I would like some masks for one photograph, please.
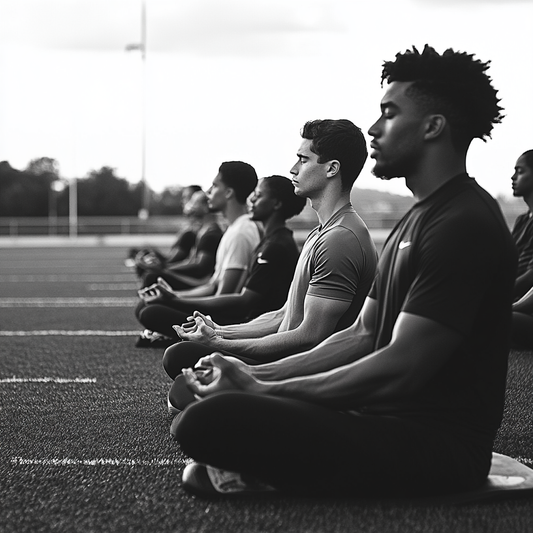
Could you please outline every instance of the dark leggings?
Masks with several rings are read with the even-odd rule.
[[[228,352],[216,350],[200,343],[184,341],[177,344],[173,345],[166,349],[163,358],[163,367],[171,379],[174,379],[181,374],[183,368],[192,368],[203,357],[211,354],[216,351],[225,355],[236,356]],[[248,364],[258,364],[257,361],[239,355],[238,358]]]
[[[177,310],[169,306],[160,304],[146,304],[141,300],[135,310],[135,315],[140,323],[147,329],[158,332],[171,337],[177,337],[177,333],[172,329],[172,325],[180,325],[186,322],[189,316],[191,316],[194,310],[185,311]],[[233,324],[245,321],[245,317],[241,315],[217,312],[213,312],[207,309],[199,309],[203,312],[211,315],[213,320],[221,325]]]
[[[461,439],[457,428],[438,428],[428,423],[388,416],[358,415],[343,413],[317,405],[289,399],[238,392],[222,392],[189,405],[181,415],[175,430],[175,436],[184,452],[198,462],[252,476],[279,489],[304,493],[349,493],[361,496],[424,496],[480,487],[487,477],[491,460],[491,446],[475,444]]]
[[[171,325],[180,325],[187,321],[187,317],[191,314],[173,309],[168,306],[157,304],[146,304],[141,300],[135,310],[135,314],[140,323],[148,330],[155,331],[172,338],[176,338],[176,342],[180,339]]]
[[[173,345],[166,349],[163,358],[163,367],[167,373],[174,381],[169,392],[169,398],[172,405],[176,408],[183,410],[188,405],[196,399],[186,386],[182,373],[182,368],[192,368],[203,357],[211,354],[214,350],[202,344],[193,342],[184,341]],[[246,357],[238,356],[241,360],[248,364],[256,364],[258,363]]]
[[[523,313],[513,312],[512,341],[513,347],[520,349],[533,349],[533,316]]]
[[[174,290],[188,290],[198,286],[200,282],[191,284],[186,282],[178,275],[174,275],[168,271],[162,270],[160,271],[146,271],[141,275],[143,287],[148,287],[156,283],[159,277],[163,278]]]

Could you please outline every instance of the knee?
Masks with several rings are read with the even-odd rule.
[[[163,356],[163,367],[166,372],[172,379],[181,374],[182,368],[194,367],[198,360],[212,352],[210,348],[198,343],[187,341],[182,341],[167,348]]]
[[[142,300],[140,300],[135,308],[134,313],[138,321],[142,323],[141,320],[141,316],[142,312],[146,307],[146,303]]]
[[[144,272],[142,276],[143,284],[144,287],[148,287],[156,283],[157,283],[158,278],[161,276],[161,272],[152,270],[149,272]]]
[[[175,379],[177,375],[181,374],[181,370],[176,363],[179,356],[175,352],[179,352],[179,348],[182,343],[178,343],[167,348],[164,353],[162,361],[163,367],[165,371],[171,379]]]
[[[162,362],[164,370],[173,379],[182,374],[182,368],[192,366],[188,360],[187,354],[190,348],[193,343],[188,341],[184,341],[175,344],[167,348],[164,353]]]
[[[237,402],[233,401],[233,392],[221,392],[203,399],[202,401],[190,403],[174,420],[171,429],[171,435],[179,444],[184,453],[194,458],[203,449],[212,445],[224,432],[228,416],[231,417],[232,409],[243,400],[239,394]]]

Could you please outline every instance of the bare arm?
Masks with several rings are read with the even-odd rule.
[[[226,339],[243,339],[263,337],[277,332],[285,314],[286,303],[281,309],[265,313],[246,323],[240,324],[222,326],[217,329],[217,332]]]
[[[172,301],[171,307],[184,312],[188,312],[192,315],[195,310],[199,310],[203,314],[208,315],[225,313],[229,316],[245,316],[260,302],[262,298],[260,294],[245,287],[239,294],[225,294],[202,297],[179,298]]]
[[[369,405],[382,402],[395,401],[409,396],[418,390],[444,365],[461,341],[461,335],[445,326],[426,318],[401,312],[396,323],[390,344],[352,363],[318,374],[265,384],[265,393],[311,401],[316,401],[320,397],[320,403],[335,405]]]
[[[533,268],[525,272],[520,276],[516,279],[515,284],[514,296],[516,298],[524,296],[533,286]]]
[[[169,263],[167,263],[165,270],[175,275],[193,276],[196,277],[206,276],[212,273],[215,262],[213,254],[202,251],[200,251],[192,257],[184,261]]]
[[[288,331],[278,332],[263,337],[228,339],[225,328],[221,328],[219,332],[222,336],[212,336],[209,340],[209,345],[215,350],[221,350],[250,357],[258,361],[268,361],[274,358],[278,358],[311,348],[333,333],[338,321],[349,306],[349,302],[323,298],[307,295],[304,304],[304,318],[298,327]]]
[[[249,367],[249,373],[261,381],[275,381],[322,372],[345,365],[365,356],[372,352],[377,305],[376,299],[367,298],[357,319],[353,325],[328,337],[312,349],[272,362]]]
[[[232,293],[236,293],[241,290],[245,280],[246,273],[246,269],[238,269],[234,268],[232,269],[227,269],[222,273],[221,279],[218,283],[216,293],[214,294],[218,295]]]
[[[197,287],[188,290],[178,291],[175,294],[176,298],[192,298],[209,296],[239,292],[242,287],[243,280],[246,272],[244,269],[228,269],[223,272],[220,280],[214,279],[213,277],[206,283]]]
[[[445,326],[426,318],[406,313],[401,313],[396,323],[390,344],[353,362],[322,372],[276,381],[261,381],[239,368],[239,366],[225,360],[220,364],[220,355],[210,356],[214,369],[214,380],[208,384],[201,384],[195,381],[188,372],[186,377],[189,387],[197,394],[204,396],[220,390],[237,389],[263,394],[286,397],[343,408],[393,401],[407,397],[422,387],[444,365],[461,341],[461,335]]]
[[[514,312],[530,314],[533,313],[533,286],[522,298],[513,304],[512,308]]]
[[[244,338],[248,339],[255,338],[259,338],[273,333],[277,331],[284,315],[284,307],[282,309],[264,314],[248,322],[227,326],[220,326],[212,321],[211,317],[205,315],[196,309],[192,315],[195,323],[191,324],[176,325],[176,330],[180,337],[184,340],[197,342],[212,347],[218,338],[223,335],[227,338],[237,339]]]

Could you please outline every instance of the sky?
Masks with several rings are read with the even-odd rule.
[[[196,183],[208,188],[222,161],[241,160],[254,165],[259,176],[280,174],[288,176],[301,140],[300,129],[307,120],[319,118],[349,118],[366,132],[379,115],[381,65],[414,45],[421,50],[426,42],[441,52],[448,48],[473,53],[479,60],[492,62],[489,70],[506,115],[487,142],[473,141],[467,163],[469,173],[494,195],[511,195],[510,180],[517,157],[533,145],[533,30],[533,0],[144,0],[146,19],[146,59],[138,50],[126,51],[126,46],[141,42],[142,0],[0,0],[0,158],[23,170],[32,158],[53,157],[59,162],[61,178],[81,177],[106,165],[115,168],[117,175],[137,183],[143,176],[153,190]],[[372,160],[368,161],[356,185],[409,195],[403,180],[381,181],[371,175]]]

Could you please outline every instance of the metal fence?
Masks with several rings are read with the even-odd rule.
[[[74,220],[67,217],[20,217],[16,218],[0,217],[0,236],[8,237],[50,235],[64,236],[73,235],[132,235],[155,234],[173,234],[186,224],[186,218],[179,216],[152,216],[145,220],[135,217],[79,217]],[[403,215],[404,211],[385,211],[387,212],[359,210],[360,215],[370,229],[391,229]],[[317,218],[315,213],[308,205],[301,214],[288,221],[288,226],[294,230],[309,230],[317,224]],[[521,204],[502,204],[504,215],[510,227],[519,213],[525,211],[525,207]]]

